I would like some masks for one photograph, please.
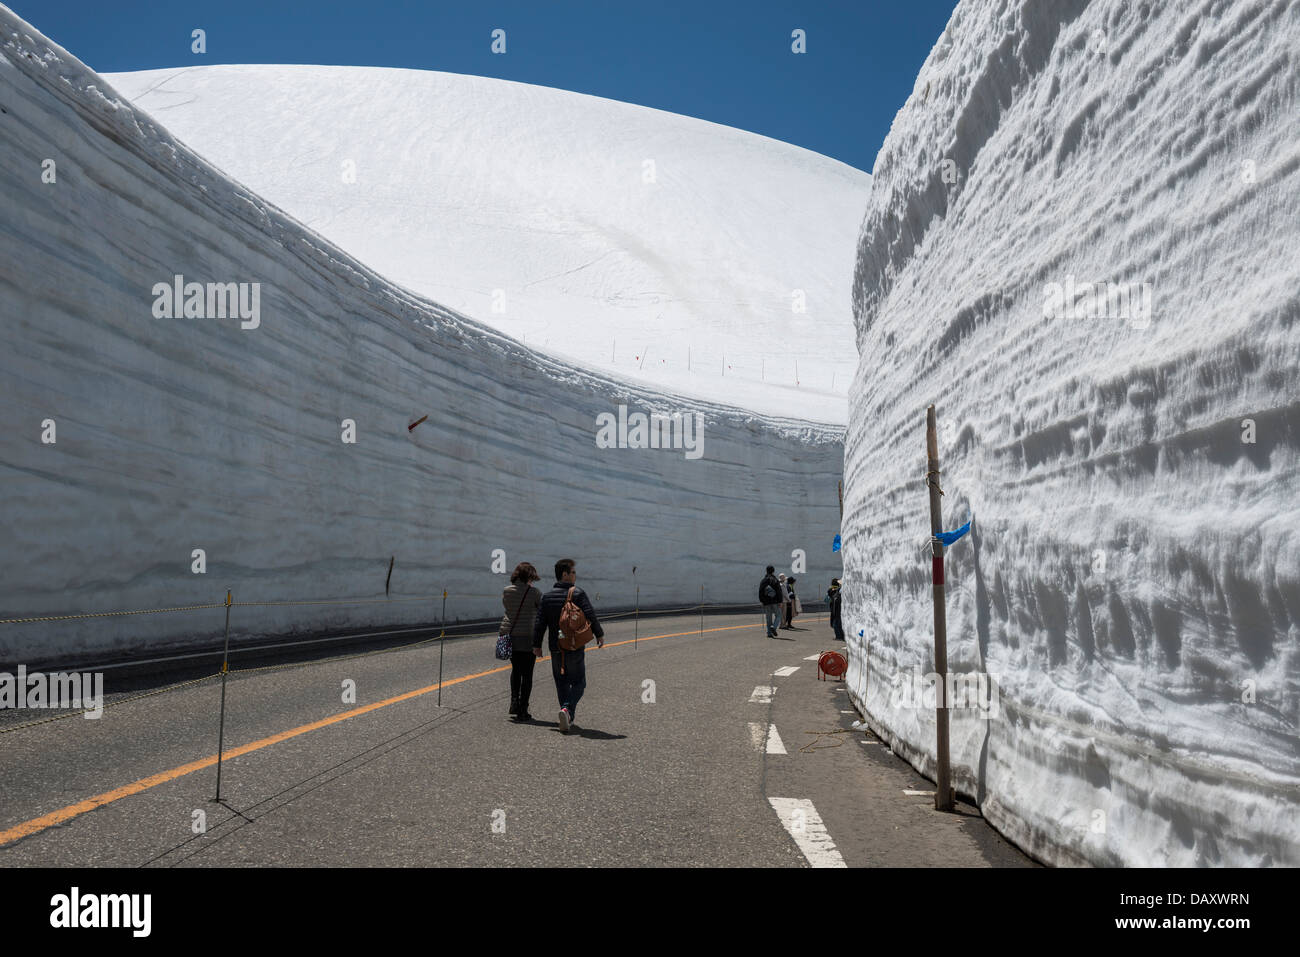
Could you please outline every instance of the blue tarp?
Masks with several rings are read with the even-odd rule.
[[[837,533],[833,541],[832,549],[833,553],[841,551],[841,536]]]
[[[935,537],[939,539],[945,547],[953,544],[967,533],[970,529],[973,516],[972,520],[954,531],[942,532],[936,533]]]

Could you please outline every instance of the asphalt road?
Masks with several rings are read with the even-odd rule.
[[[934,811],[930,785],[871,735],[849,729],[856,717],[840,683],[817,680],[815,654],[836,647],[824,618],[804,617],[800,629],[768,640],[757,614],[710,617],[687,616],[641,620],[636,645],[630,620],[607,624],[606,648],[588,652],[588,686],[573,734],[559,733],[549,660],[538,662],[529,726],[508,722],[508,667],[492,658],[492,637],[446,641],[441,707],[437,704],[438,643],[234,672],[228,679],[221,803],[215,802],[220,680],[210,678],[137,697],[139,682],[110,700],[99,720],[68,717],[0,732],[0,866],[745,866],[1034,866],[965,804],[951,815]],[[355,682],[355,703],[344,701],[345,682]],[[40,720],[44,712],[9,717]]]

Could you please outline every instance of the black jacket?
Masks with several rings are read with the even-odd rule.
[[[541,647],[543,634],[547,633],[549,650],[553,655],[561,651],[558,644],[559,630],[559,619],[570,588],[574,588],[573,600],[586,617],[596,638],[603,639],[604,634],[603,629],[589,600],[581,588],[561,582],[556,582],[550,591],[543,593],[537,614],[533,637],[533,646],[536,650]]]
[[[781,604],[781,590],[780,583],[775,574],[768,574],[760,581],[759,592],[760,603],[765,604]],[[771,601],[764,601],[762,595],[763,589],[763,585],[769,582],[775,587],[775,598]]]

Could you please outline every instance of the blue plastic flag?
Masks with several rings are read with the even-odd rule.
[[[953,544],[967,533],[970,529],[971,525],[971,521],[966,522],[968,523],[953,531],[943,532],[938,532],[935,536],[945,547]]]
[[[839,533],[834,537],[832,549],[833,553],[841,551],[841,537]]]

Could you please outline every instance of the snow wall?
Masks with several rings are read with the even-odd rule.
[[[924,410],[937,404],[944,528],[954,529],[975,513],[974,533],[947,550],[948,665],[956,673],[993,675],[999,687],[996,710],[965,707],[950,712],[954,782],[1007,837],[1049,863],[1101,865],[1300,865],[1300,471],[1300,108],[1300,3],[1271,1],[1174,3],[963,0],[925,63],[876,160],[871,197],[859,240],[854,308],[861,363],[852,388],[845,468],[846,619],[852,624],[850,691],[880,735],[922,772],[935,775],[935,724],[924,696],[933,650]],[[1114,301],[1090,305],[1082,283],[1115,283]]]
[[[840,573],[830,542],[840,527],[836,488],[843,460],[843,431],[629,387],[557,360],[397,287],[219,172],[121,99],[86,66],[0,6],[0,244],[0,379],[0,476],[3,482],[0,618],[219,603],[229,586],[237,603],[366,597],[375,603],[234,607],[231,638],[432,621],[440,616],[439,601],[396,601],[449,590],[448,619],[498,616],[505,575],[492,574],[493,549],[503,549],[507,567],[529,559],[549,582],[553,561],[571,556],[598,607],[631,607],[638,585],[642,608],[708,602],[754,602],[763,564],[790,565],[793,549],[806,549],[810,586]],[[225,610],[209,610],[0,626],[0,662],[83,661],[218,643]],[[703,416],[702,455],[679,449],[596,448],[597,417],[620,406]],[[176,276],[198,283],[249,283],[260,282],[259,324],[232,318],[155,318],[155,286]],[[206,574],[192,573],[192,551],[206,552]],[[343,443],[344,419],[355,422],[355,444]]]

